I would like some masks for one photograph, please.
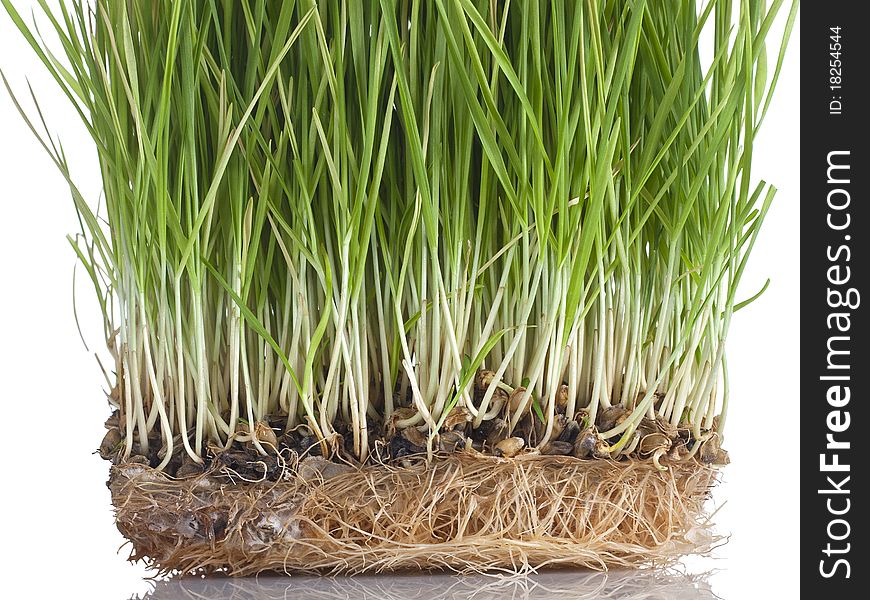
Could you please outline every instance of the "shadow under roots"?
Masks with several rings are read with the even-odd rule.
[[[427,575],[376,575],[353,577],[312,577],[308,576],[243,578],[175,578],[156,583],[153,590],[142,598],[136,597],[131,600],[175,600],[194,598],[209,598],[215,600],[285,600],[292,597],[307,600],[334,600],[351,598],[358,600],[499,600],[506,598],[521,598],[532,600],[717,600],[704,575],[694,576],[674,571],[649,569],[645,570],[616,570],[605,572],[562,570],[511,576],[431,574]]]

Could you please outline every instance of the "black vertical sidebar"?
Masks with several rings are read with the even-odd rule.
[[[870,108],[865,80],[870,63],[870,36],[862,2],[833,0],[802,2],[801,11],[801,203],[801,365],[796,371],[801,378],[800,418],[801,480],[801,587],[808,597],[853,598],[867,597],[867,586],[860,583],[869,572],[864,560],[870,541],[866,524],[868,478],[865,460],[870,460],[870,424],[867,411],[870,375],[870,335],[867,315],[870,293],[866,285],[870,261],[870,217],[867,181],[870,177],[866,113]]]

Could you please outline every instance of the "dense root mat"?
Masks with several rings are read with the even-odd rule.
[[[684,554],[707,551],[716,540],[710,533],[703,506],[716,479],[716,470],[693,461],[669,464],[665,472],[646,461],[581,460],[574,457],[527,455],[509,459],[462,452],[433,459],[406,460],[404,465],[346,466],[313,456],[287,466],[279,481],[247,481],[226,471],[212,471],[187,479],[174,479],[142,464],[113,465],[109,485],[120,531],[132,544],[131,560],[143,559],[161,572],[200,573],[222,572],[239,576],[267,572],[359,572],[413,569],[448,569],[462,572],[502,570],[516,573],[548,565],[570,565],[602,569],[616,566],[667,565]]]

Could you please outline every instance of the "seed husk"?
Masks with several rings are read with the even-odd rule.
[[[450,453],[462,450],[466,447],[466,437],[461,432],[455,431],[449,431],[439,434],[439,450]]]
[[[590,427],[580,433],[575,442],[573,448],[573,455],[580,458],[610,458],[610,448],[607,443],[600,435],[597,428]]]
[[[559,438],[564,430],[567,426],[569,422],[564,414],[557,414],[554,419],[552,427],[551,436],[552,438],[557,439]]]
[[[672,447],[668,453],[668,457],[670,461],[678,462],[686,459],[690,453],[685,443],[682,439],[678,438],[674,441],[672,441]]]
[[[598,419],[598,429],[601,431],[606,431],[611,429],[617,425],[620,418],[627,415],[629,412],[623,405],[619,404],[608,407],[600,412]]]
[[[641,454],[648,455],[662,449],[666,451],[671,447],[671,440],[663,433],[656,432],[654,433],[649,433],[641,438],[638,448]]]
[[[572,454],[574,447],[573,443],[555,440],[547,443],[541,448],[541,453],[545,455],[568,455]]]
[[[568,442],[573,444],[581,430],[580,424],[576,420],[568,421],[558,438],[559,441]]]
[[[656,421],[647,417],[644,417],[639,424],[636,431],[643,437],[647,435],[653,433],[661,432],[659,428],[656,423]]]
[[[498,443],[495,448],[495,454],[502,457],[511,458],[517,455],[525,446],[525,440],[519,437],[511,437],[506,439],[505,439]]]
[[[509,399],[509,395],[504,389],[500,388],[496,388],[493,395],[491,403],[492,410],[497,412],[507,403]]]
[[[403,438],[413,445],[421,449],[427,447],[427,436],[420,428],[411,426],[402,430],[401,434]]]
[[[397,429],[397,422],[406,420],[413,417],[418,413],[415,409],[408,407],[395,409],[388,420],[387,418],[384,423],[384,436],[389,439],[396,435]]]
[[[120,410],[114,410],[111,414],[106,420],[104,425],[106,429],[116,428],[120,429],[122,424],[120,417]],[[113,389],[118,389],[117,387]]]
[[[484,392],[489,386],[495,375],[495,372],[490,370],[481,370],[477,373],[475,385],[478,391]]]
[[[527,445],[534,445],[538,437],[538,426],[541,424],[537,417],[528,412],[526,412],[514,429],[513,435],[520,437],[526,441]]]
[[[515,389],[509,396],[508,405],[511,416],[519,409],[523,397],[526,391],[526,388],[521,386]],[[528,401],[523,411],[522,415],[526,415],[532,402]]]
[[[507,437],[509,429],[507,422],[505,420],[496,418],[498,419],[491,420],[490,431],[486,438],[486,443],[489,447],[493,448]]]
[[[262,444],[270,446],[274,450],[278,450],[278,439],[274,431],[267,422],[261,421],[255,422],[254,435],[258,441]]]
[[[451,430],[456,428],[463,427],[470,421],[471,416],[469,412],[465,407],[459,406],[455,406],[448,414],[442,426],[444,430]]]
[[[700,459],[703,464],[714,464],[719,457],[720,449],[721,451],[719,434],[713,433],[707,440],[702,443],[700,451]]]
[[[579,433],[573,445],[573,455],[578,458],[589,458],[594,456],[598,446],[599,438],[597,431],[594,427],[589,427]]]
[[[120,430],[117,428],[108,429],[100,445],[99,452],[100,456],[104,459],[109,460],[116,454],[123,440]]]
[[[286,432],[281,436],[280,441],[282,445],[295,450],[299,451],[299,443],[302,436],[291,430]]]

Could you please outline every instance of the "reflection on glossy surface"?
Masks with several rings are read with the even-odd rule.
[[[705,578],[668,571],[645,570],[641,571],[613,571],[606,573],[583,571],[554,571],[522,576],[493,576],[489,575],[459,576],[445,574],[431,575],[389,575],[346,577],[317,577],[305,576],[232,579],[224,578],[179,578],[155,583],[153,591],[141,598],[137,596],[132,600],[428,600],[501,600],[505,599],[562,600],[717,600]]]

